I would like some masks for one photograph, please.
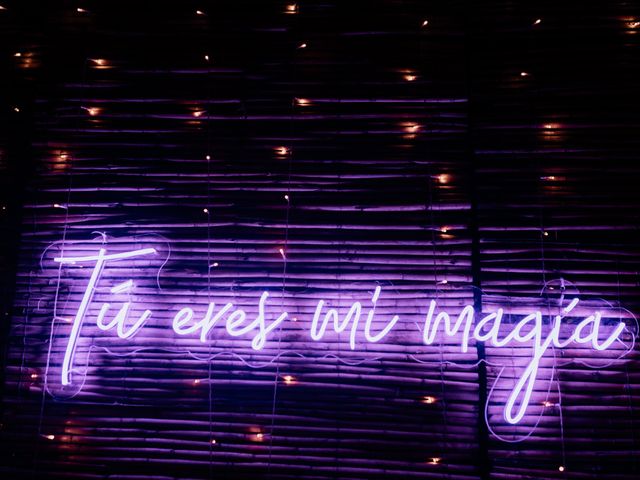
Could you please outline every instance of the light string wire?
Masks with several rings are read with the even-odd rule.
[[[211,57],[206,57],[207,67],[205,80],[206,86],[206,95],[207,101],[206,110],[207,114],[206,119],[207,123],[206,167],[207,176],[206,187],[207,229],[207,300],[210,305],[211,299],[211,270],[212,266],[211,259],[211,215],[212,211],[211,198],[211,110]],[[212,368],[212,362],[208,361],[208,422],[209,426],[208,439],[209,463],[208,461],[209,478],[213,478],[213,450],[214,446],[213,441],[213,391]],[[208,48],[211,44],[211,26],[209,25],[207,30]],[[212,345],[209,341],[208,348],[209,355],[211,355],[212,349]],[[207,47],[207,55],[209,55],[208,49]]]
[[[286,290],[288,259],[289,251],[288,253],[291,200],[291,183],[293,156],[293,148],[289,142],[287,153],[287,195],[285,204],[286,210],[285,234],[282,259],[283,258],[281,295],[280,302],[280,312],[284,311],[284,301]],[[274,434],[275,428],[275,418],[278,387],[280,379],[280,362],[277,362],[274,377],[271,420],[269,439],[269,452],[267,468],[267,478],[271,473]],[[293,141],[293,136],[295,131],[295,96],[289,106],[289,132],[290,142]],[[281,323],[278,328],[277,356],[280,357],[284,323]],[[295,50],[291,57],[289,68],[289,73],[292,80],[292,85],[295,77]]]

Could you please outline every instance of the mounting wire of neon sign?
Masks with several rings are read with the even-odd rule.
[[[571,345],[584,345],[596,352],[605,352],[617,341],[625,347],[620,359],[635,347],[635,333],[621,320],[603,333],[601,312],[596,310],[585,316],[575,317],[574,311],[581,301],[574,296],[552,319],[549,325],[544,326],[542,312],[537,310],[524,314],[518,322],[503,323],[504,308],[497,308],[492,312],[479,315],[471,305],[465,305],[457,316],[440,309],[436,300],[430,300],[422,325],[418,325],[423,346],[433,345],[439,333],[456,340],[461,352],[468,352],[471,341],[482,342],[497,348],[519,345],[531,347],[531,357],[510,392],[503,408],[503,418],[510,424],[518,424],[526,414],[538,375],[541,360],[550,349],[564,349]],[[230,302],[218,305],[211,300],[204,314],[198,314],[192,306],[174,305],[176,312],[172,314],[171,327],[176,336],[194,338],[206,344],[213,329],[220,328],[231,337],[246,337],[254,351],[263,350],[271,335],[290,315],[285,311],[273,313],[273,307],[268,306],[269,292],[263,291],[257,303],[257,313],[251,319],[246,311]],[[325,299],[318,300],[308,330],[309,338],[315,342],[321,342],[330,328],[337,333],[348,331],[350,349],[355,352],[362,344],[381,342],[391,333],[400,319],[400,315],[390,315],[382,320],[376,312],[376,306],[382,294],[382,287],[378,285],[368,301],[355,301],[342,317],[337,308],[327,308]],[[72,385],[76,347],[81,336],[83,324],[88,321],[88,310],[106,266],[122,267],[125,262],[157,256],[158,252],[153,247],[110,253],[106,245],[102,245],[89,254],[73,256],[62,255],[54,258],[54,262],[62,267],[72,265],[91,267],[91,273],[84,287],[82,299],[76,309],[66,341],[60,379],[62,386]],[[121,302],[117,313],[111,313],[111,302],[103,302],[95,319],[96,327],[107,336],[114,329],[116,337],[123,340],[129,339],[139,332],[154,315],[153,309],[146,308],[135,319],[131,319],[132,301]],[[114,295],[131,290],[135,286],[132,278],[110,287],[109,292]],[[631,337],[627,345],[621,337],[626,333]],[[505,326],[511,329],[506,335],[500,333]]]

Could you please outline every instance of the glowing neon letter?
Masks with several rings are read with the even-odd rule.
[[[95,262],[94,268],[84,293],[81,303],[75,316],[65,352],[62,367],[62,385],[70,385],[70,372],[72,368],[73,359],[78,339],[85,313],[92,298],[96,284],[100,277],[105,264],[109,261],[121,260],[156,253],[155,249],[149,248],[116,254],[106,255],[106,249],[101,248],[97,255],[86,256],[82,257],[56,257],[53,261],[63,264],[73,264],[87,262]]]

